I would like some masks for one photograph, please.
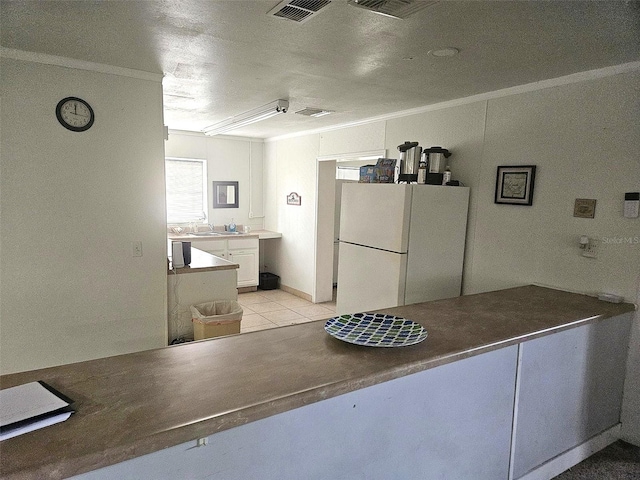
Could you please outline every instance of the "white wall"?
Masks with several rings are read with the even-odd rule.
[[[261,269],[280,275],[282,284],[300,291],[319,301],[331,300],[331,273],[332,246],[328,248],[322,266],[326,271],[326,289],[320,287],[321,293],[314,295],[316,223],[318,186],[317,177],[317,157],[362,152],[379,151],[383,150],[385,125],[383,121],[316,134],[266,142],[265,150],[265,228],[281,232],[283,236],[280,242],[272,242],[266,245]],[[286,206],[286,195],[294,191],[303,196],[301,207]],[[326,194],[327,199],[333,198],[334,184]],[[333,173],[325,177],[335,179],[335,166]],[[333,216],[333,207],[326,213]],[[330,231],[328,245],[332,245]]]
[[[313,134],[296,143],[291,139],[274,141],[265,158],[269,168],[277,168],[278,182],[281,169],[293,168],[300,159],[309,159],[317,153],[316,144],[320,141],[323,154],[371,149],[370,145],[378,145],[382,137],[389,157],[397,156],[397,146],[406,140],[417,141],[423,146],[441,145],[452,150],[451,165],[453,176],[471,187],[471,194],[463,290],[467,294],[533,283],[586,293],[605,291],[623,295],[627,301],[640,303],[640,220],[622,218],[624,192],[640,190],[640,80],[640,73],[633,72],[567,84],[561,82],[555,87],[438,109],[420,114],[387,120],[384,128],[357,126],[357,134],[330,132],[317,140]],[[494,205],[496,166],[534,164],[537,168],[533,207]],[[640,347],[640,321],[635,319],[625,394],[623,435],[640,445],[640,420],[636,411],[640,401],[640,383],[637,351]],[[298,254],[273,258],[288,284],[300,285],[302,291],[310,293],[312,268],[296,269],[291,265],[313,255],[313,239],[301,235],[296,244]],[[267,192],[268,205],[267,222],[285,226],[293,221],[292,212],[280,203],[274,203]],[[602,241],[598,259],[583,258],[577,246],[578,236],[585,234]],[[573,207],[575,198],[597,199],[595,219],[573,218]],[[299,225],[311,231],[313,222],[310,216]],[[298,173],[309,183],[310,167]],[[616,244],[611,239],[631,239]],[[315,198],[305,198],[304,202],[315,202]],[[345,142],[354,138],[355,146]]]
[[[166,258],[162,102],[161,78],[155,81],[2,58],[1,63],[2,132],[0,158],[1,223],[0,228],[0,276],[1,370],[3,374],[158,347],[166,344]],[[88,101],[95,111],[95,123],[89,131],[78,133],[64,129],[55,118],[55,105],[65,96],[78,96]],[[142,241],[144,256],[133,258],[132,241]]]
[[[640,237],[640,219],[627,219],[622,216],[624,192],[640,190],[640,132],[638,128],[640,117],[640,74],[627,74],[489,101],[482,165],[475,181],[478,206],[471,277],[466,287],[469,293],[510,286],[522,282],[536,282],[587,293],[613,292],[633,302],[640,277],[640,242],[619,244],[606,243],[606,239]],[[524,207],[493,204],[496,166],[505,164],[536,164],[537,168],[533,207]],[[581,234],[602,240],[599,257],[595,259],[582,257],[576,243]],[[573,218],[575,198],[597,199],[595,219]]]
[[[316,175],[316,159],[318,155],[319,142],[318,135],[309,135],[280,141],[268,144],[265,153],[265,188],[266,206],[265,229],[282,232],[282,238],[266,246],[264,265],[267,270],[280,276],[281,284],[310,295],[313,291],[316,193],[317,184]],[[301,197],[301,206],[286,205],[286,197],[290,192],[297,192]]]
[[[174,131],[170,131],[168,140],[165,145],[165,153],[167,157],[202,159],[207,160],[207,184],[208,222],[217,225],[230,224],[232,217],[236,224],[249,225],[254,229],[263,229],[264,204],[263,193],[263,157],[264,141],[256,139],[252,140],[220,136],[208,137],[201,134]],[[213,208],[213,181],[239,181],[239,208]]]

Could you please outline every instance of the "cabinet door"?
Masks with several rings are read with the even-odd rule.
[[[224,259],[227,259],[227,239],[210,239],[202,240],[198,239],[198,240],[192,242],[192,247],[206,252]]]
[[[619,422],[625,373],[626,356],[631,322],[630,313],[525,342],[521,346],[519,393],[515,431],[514,478],[519,478],[554,457],[586,441],[591,437]]]
[[[258,251],[254,249],[255,250],[232,250],[228,251],[228,260],[239,265],[237,272],[238,287],[249,286],[254,286],[258,285],[258,265],[259,261],[258,256]]]

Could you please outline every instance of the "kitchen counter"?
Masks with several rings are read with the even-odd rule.
[[[261,229],[259,230],[253,230],[248,233],[234,233],[221,231],[216,233],[215,235],[196,235],[187,233],[179,234],[168,234],[168,240],[187,241],[196,242],[200,240],[207,240],[225,238],[225,239],[238,238],[257,238],[260,240],[282,238],[282,233]]]
[[[330,398],[523,342],[633,311],[633,304],[611,304],[587,296],[534,286],[526,286],[492,292],[381,310],[416,321],[428,330],[428,339],[410,347],[384,349],[367,348],[341,342],[323,331],[324,320],[181,345],[0,377],[0,387],[5,388],[36,380],[44,380],[76,401],[77,412],[66,422],[1,442],[0,470],[1,478],[62,478],[107,466]]]
[[[169,267],[169,274],[201,273],[202,272],[223,270],[236,269],[240,266],[239,265],[224,259],[200,250],[192,246],[191,251],[191,261],[190,265],[174,269],[170,262]]]
[[[266,230],[255,230],[251,232],[258,235],[260,240],[275,239],[281,238],[282,236],[281,232],[277,232]]]

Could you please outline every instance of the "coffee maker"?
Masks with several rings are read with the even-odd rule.
[[[418,144],[418,142],[412,142],[406,141],[397,147],[400,152],[400,172],[398,176],[398,183],[417,183],[420,158],[422,149]]]
[[[441,185],[443,184],[443,178],[446,167],[446,159],[451,156],[450,150],[437,146],[424,149],[422,153],[424,163],[425,161],[427,165],[426,184]]]

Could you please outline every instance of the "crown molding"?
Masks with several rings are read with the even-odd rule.
[[[169,135],[173,135],[192,136],[207,139],[231,140],[236,141],[253,142],[264,143],[264,139],[256,137],[247,137],[228,135],[221,134],[213,136],[208,136],[201,132],[185,130],[173,129],[168,129]]]
[[[327,127],[266,138],[264,142],[270,142],[307,135],[316,134],[388,120],[417,114],[449,108],[472,103],[530,92],[612,76],[627,73],[640,71],[640,61],[636,61],[618,65],[576,73],[564,76],[521,85],[438,103],[378,116],[358,121]]]
[[[163,74],[147,72],[138,70],[108,65],[64,57],[34,52],[25,51],[3,47],[0,47],[0,57],[16,60],[70,68],[127,77],[156,82],[162,82]]]

